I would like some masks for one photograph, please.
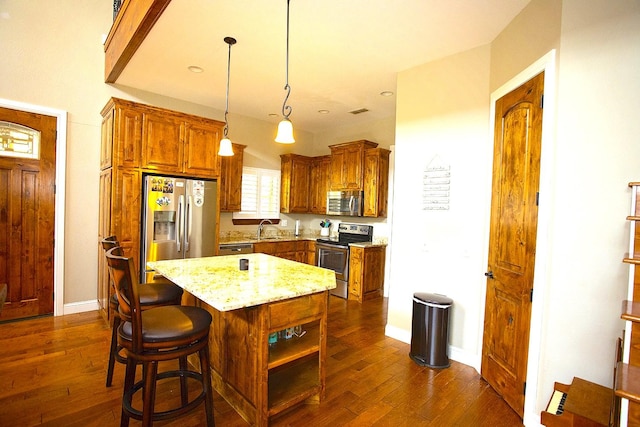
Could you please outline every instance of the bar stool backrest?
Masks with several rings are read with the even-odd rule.
[[[140,303],[138,291],[138,282],[136,278],[135,269],[133,259],[122,256],[122,248],[118,246],[107,251],[106,255],[110,274],[114,284],[119,304],[119,311],[123,320],[132,323],[132,348],[134,352],[143,352],[142,331],[142,321]]]

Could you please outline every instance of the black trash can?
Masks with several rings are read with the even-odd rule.
[[[445,368],[451,366],[447,355],[448,337],[449,310],[453,303],[453,300],[443,295],[430,293],[415,293],[413,300],[413,310],[411,344],[410,356],[417,364],[434,368]]]

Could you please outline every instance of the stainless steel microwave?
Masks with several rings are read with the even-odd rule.
[[[363,205],[364,193],[360,190],[344,190],[340,191],[328,191],[327,196],[327,206],[326,214],[329,215],[354,216],[362,216],[363,210]]]

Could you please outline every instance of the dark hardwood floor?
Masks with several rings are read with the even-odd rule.
[[[322,403],[302,405],[274,419],[271,426],[522,426],[521,420],[479,375],[473,368],[452,361],[450,368],[436,370],[418,366],[408,357],[409,345],[385,336],[386,299],[379,299],[360,304],[331,297],[330,304],[326,389],[326,397]],[[117,363],[113,387],[106,388],[104,383],[110,333],[109,329],[96,311],[54,318],[50,317],[0,324],[0,426],[119,426],[121,390],[125,367]],[[247,426],[246,422],[216,394],[214,405],[216,426]],[[203,410],[201,406],[193,414],[177,420],[155,423],[156,426],[203,426]],[[175,384],[166,383],[159,392],[158,401],[170,401],[176,393]],[[141,425],[133,419],[130,426]]]

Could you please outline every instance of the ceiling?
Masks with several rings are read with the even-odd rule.
[[[288,103],[292,108],[291,119],[295,129],[317,132],[335,126],[352,125],[395,116],[396,73],[418,65],[491,42],[500,32],[531,0],[290,0],[289,83],[292,91]],[[223,40],[227,35],[236,38],[238,42],[232,48],[229,105],[229,136],[233,139],[233,114],[239,114],[275,123],[280,120],[284,98],[286,41],[286,0],[173,0],[115,83],[207,106],[224,111],[227,79],[228,46]],[[202,74],[188,71],[189,66],[202,67]],[[354,115],[350,111],[368,108],[366,113]],[[395,95],[384,97],[379,94],[391,90]],[[320,114],[318,110],[329,110],[328,114]]]

